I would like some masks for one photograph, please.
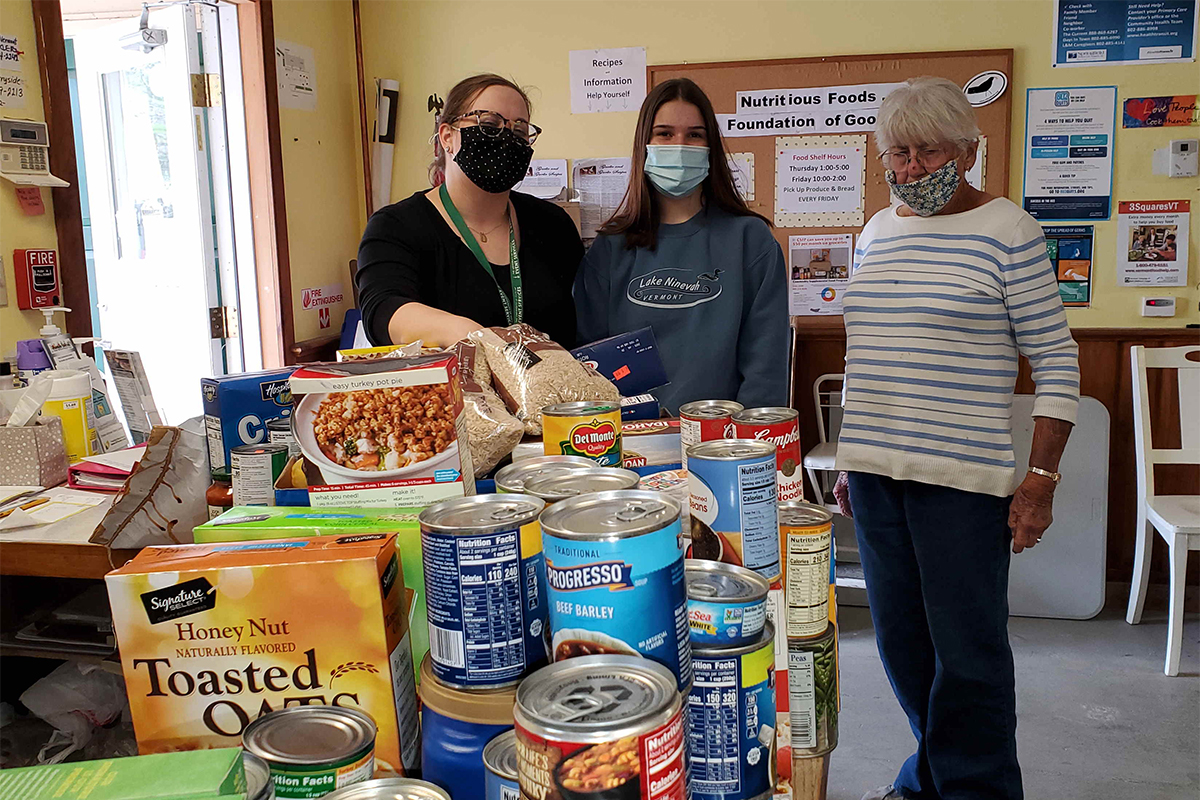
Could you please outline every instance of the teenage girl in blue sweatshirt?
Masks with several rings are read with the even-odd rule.
[[[701,89],[689,79],[672,79],[654,88],[642,104],[635,133],[629,188],[617,213],[605,224],[583,261],[573,286],[580,342],[589,342],[650,325],[654,330],[670,383],[654,392],[664,408],[676,415],[681,404],[700,399],[733,399],[748,407],[787,404],[789,325],[785,260],[766,219],[750,210],[735,188],[711,103]]]

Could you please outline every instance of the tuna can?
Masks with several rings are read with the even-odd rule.
[[[826,630],[818,637],[805,640],[788,640],[788,679],[792,756],[798,758],[824,755],[834,749],[838,742],[838,671],[835,626],[828,623]]]
[[[326,796],[323,800],[451,800],[451,795],[440,788],[423,780],[408,778],[382,778],[367,781],[339,790]]]
[[[688,469],[688,450],[690,446],[707,441],[734,437],[734,427],[731,417],[733,413],[742,411],[744,407],[738,402],[726,400],[700,400],[684,404],[679,408],[682,469]]]
[[[292,427],[292,420],[290,416],[266,421],[266,426],[268,437],[268,442],[272,444],[282,444],[288,446],[289,459],[301,453],[300,448]]]
[[[771,583],[782,577],[776,505],[777,499],[775,448],[770,443],[740,439],[707,441],[691,447],[689,453],[689,502],[692,525],[691,557],[726,562],[751,569]]]
[[[484,800],[519,800],[516,741],[515,730],[511,730],[492,739],[485,747],[483,753],[483,761],[486,772],[486,780]]]
[[[599,465],[593,460],[577,456],[550,455],[525,458],[514,462],[498,470],[495,476],[497,493],[524,493],[526,481],[540,475],[566,470],[594,469]]]
[[[732,415],[736,438],[769,442],[775,447],[777,455],[777,480],[778,498],[780,502],[796,499],[803,500],[803,479],[797,410],[789,407],[763,407],[739,411]]]
[[[640,478],[637,473],[626,469],[606,467],[583,471],[570,470],[551,472],[525,481],[525,493],[539,498],[549,504],[580,495],[602,492],[637,488]]]
[[[246,800],[274,800],[275,794],[269,766],[260,758],[252,753],[243,750],[243,765],[247,785],[246,794]]]
[[[442,683],[461,688],[494,688],[515,684],[528,670],[547,660],[544,638],[547,623],[545,594],[541,588],[545,569],[537,518],[546,505],[540,499],[524,495],[485,494],[446,500],[426,508],[419,516],[432,673]]]
[[[688,741],[692,800],[762,800],[771,798],[774,788],[772,765],[776,718],[776,699],[773,625],[768,621],[753,642],[738,646],[694,647],[695,682],[688,696]]]
[[[488,743],[512,728],[515,689],[511,687],[492,691],[455,689],[439,682],[434,677],[428,653],[422,662],[419,689],[422,704],[421,717],[421,753],[422,777],[446,790],[452,797],[481,798],[488,780],[484,754]]]
[[[779,523],[785,550],[786,564],[785,596],[786,602],[786,636],[799,638],[818,636],[824,633],[829,623],[830,565],[832,554],[832,514],[823,507],[797,500],[781,503],[778,507]]]
[[[685,800],[687,796],[684,709],[674,676],[663,666],[647,660],[625,655],[593,655],[552,664],[527,678],[518,689],[514,714],[519,785],[521,799],[560,798],[564,800]]]
[[[320,798],[339,788],[369,780],[373,775],[375,767],[374,751],[377,728],[370,716],[358,710],[343,707],[310,705],[287,708],[264,714],[245,728],[242,739],[244,748],[267,763],[277,798]]]
[[[590,400],[552,404],[542,408],[543,443],[545,455],[568,455],[589,458],[602,466],[617,467],[623,466],[621,427],[621,407],[617,402]]]
[[[602,492],[565,500],[546,509],[541,518],[547,572],[553,661],[595,654],[627,654],[663,663],[676,677],[678,691],[686,691],[692,681],[691,648],[688,636],[687,603],[678,504],[659,493],[636,490]]]
[[[285,444],[243,444],[230,450],[233,491],[233,505],[238,506],[275,506],[274,485],[288,462],[288,448]]]
[[[747,645],[759,639],[766,620],[766,605],[770,584],[756,573],[741,567],[708,560],[688,559],[684,561],[687,587],[690,637],[694,652],[697,647],[722,647]]]

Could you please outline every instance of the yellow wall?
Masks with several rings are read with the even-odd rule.
[[[681,2],[604,2],[593,0],[542,2],[475,2],[365,0],[362,7],[366,75],[399,79],[401,99],[392,196],[397,200],[424,186],[433,116],[426,109],[426,96],[435,91],[442,95],[461,77],[480,71],[496,71],[532,88],[535,121],[546,130],[538,143],[536,158],[568,158],[628,155],[636,113],[570,114],[568,50],[645,45],[649,64],[873,53],[1010,48],[1015,50],[1012,129],[1018,142],[1023,129],[1025,88],[1061,85],[1119,85],[1119,97],[1200,93],[1197,64],[1051,69],[1052,0],[993,0],[989,2],[894,0],[889,2],[852,0]],[[1199,321],[1200,269],[1197,265],[1200,201],[1196,181],[1151,176],[1151,152],[1173,138],[1195,138],[1200,127],[1127,131],[1117,128],[1114,200],[1192,199],[1189,286],[1153,291],[1181,298],[1175,319],[1145,320],[1138,315],[1143,289],[1117,289],[1115,274],[1116,220],[1097,224],[1098,268],[1093,280],[1095,298],[1091,309],[1068,310],[1069,322],[1075,327],[1172,326]],[[1015,146],[1011,158],[1010,197],[1020,203],[1022,154]]]

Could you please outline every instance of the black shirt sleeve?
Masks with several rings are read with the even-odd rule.
[[[427,303],[428,291],[422,279],[422,262],[429,262],[429,248],[422,241],[420,221],[410,199],[378,210],[369,218],[358,252],[358,271],[356,276],[365,331],[374,345],[391,344],[387,325],[395,311],[410,301]]]

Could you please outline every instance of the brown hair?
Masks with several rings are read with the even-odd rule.
[[[656,114],[661,106],[673,100],[681,100],[698,107],[704,122],[709,150],[709,174],[701,185],[705,207],[716,207],[735,216],[755,216],[770,225],[770,221],[750,209],[737,192],[728,162],[715,113],[706,94],[689,78],[675,78],[658,85],[646,97],[641,107],[635,130],[629,184],[621,205],[613,215],[598,231],[605,234],[625,234],[625,248],[647,247],[652,250],[656,247],[660,200],[645,175],[646,146],[650,143]]]
[[[434,150],[434,158],[428,168],[429,181],[434,188],[444,182],[446,155],[441,145],[438,131],[442,122],[451,120],[474,109],[469,107],[481,92],[492,86],[502,86],[512,89],[521,96],[530,112],[532,108],[529,98],[525,91],[512,81],[496,74],[484,73],[468,77],[457,83],[446,96],[445,104],[435,118],[435,130],[432,139]]]

